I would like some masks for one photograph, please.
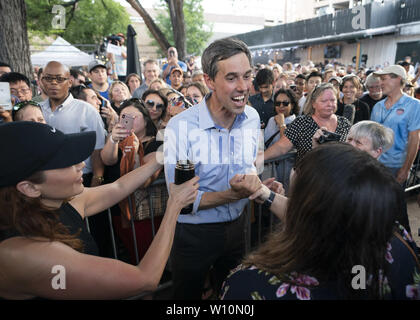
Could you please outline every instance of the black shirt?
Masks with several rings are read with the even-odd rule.
[[[77,236],[83,243],[83,253],[98,256],[98,248],[93,238],[89,232],[88,233],[87,227],[85,222],[75,208],[68,203],[64,203],[59,210],[59,219],[61,223],[65,226],[72,235],[78,234]],[[9,238],[22,236],[15,230],[2,230],[0,233],[0,242]]]
[[[356,110],[354,120],[354,124],[360,121],[366,120],[370,120],[370,112],[369,107],[366,103],[361,101],[357,98],[352,104],[355,106]],[[338,100],[337,104],[337,108],[336,115],[343,116],[343,113],[345,104]]]
[[[368,92],[367,94],[363,95],[359,100],[368,104],[371,113],[375,104],[380,101],[386,98],[386,97],[384,94],[381,99],[377,100],[372,99],[369,94]]]
[[[259,94],[254,95],[249,98],[249,102],[257,111],[260,117],[261,122],[265,123],[264,124],[264,129],[268,123],[268,120],[272,117],[276,115],[274,108],[274,102],[272,98],[268,99],[265,103],[262,96],[259,92]]]

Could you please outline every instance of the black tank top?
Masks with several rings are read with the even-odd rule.
[[[60,209],[59,221],[69,230],[70,234],[76,234],[80,231],[78,238],[82,241],[83,245],[83,253],[97,256],[99,255],[98,248],[95,241],[87,229],[86,224],[82,219],[82,218],[75,208],[68,203],[64,203]],[[9,238],[21,236],[16,230],[5,230],[0,232],[0,242],[1,242]]]

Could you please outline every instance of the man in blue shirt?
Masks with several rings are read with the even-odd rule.
[[[187,65],[183,62],[179,60],[178,59],[178,53],[176,48],[171,46],[168,50],[168,63],[167,63],[162,66],[162,77],[166,82],[167,84],[171,85],[171,80],[169,79],[171,72],[173,68],[178,67],[182,69],[184,73],[185,72],[187,71]]]
[[[403,185],[408,177],[409,171],[413,163],[419,148],[420,116],[420,101],[409,96],[403,93],[403,89],[407,76],[405,69],[398,65],[393,65],[385,68],[383,71],[373,73],[380,77],[383,94],[387,96],[387,98],[376,103],[372,111],[371,120],[378,122],[390,128],[394,131],[394,144],[389,150],[382,154],[379,159],[384,165],[392,170],[395,175],[398,182]]]
[[[107,70],[106,66],[102,62],[98,60],[93,60],[95,61],[90,62],[88,66],[88,70],[89,76],[92,82],[89,86],[95,90],[103,97],[109,101],[109,96],[108,92],[110,85],[108,81]]]
[[[258,151],[260,119],[256,110],[246,105],[252,83],[251,55],[245,44],[238,40],[224,39],[213,42],[203,53],[202,62],[206,85],[213,91],[201,103],[180,113],[170,120],[165,130],[165,176],[167,185],[174,182],[175,165],[177,160],[191,160],[195,165],[195,174],[200,177],[200,186],[198,195],[193,205],[192,214],[179,215],[171,256],[171,265],[175,299],[200,299],[206,275],[212,265],[216,291],[219,290],[222,282],[230,270],[238,264],[244,253],[245,246],[244,231],[244,216],[243,211],[247,203],[250,189],[255,191],[262,185],[255,173],[256,169],[254,163]]]

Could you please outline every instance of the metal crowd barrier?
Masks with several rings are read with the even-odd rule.
[[[406,193],[416,189],[420,188],[420,148],[417,155],[417,156],[410,170],[406,185],[405,190]]]
[[[282,183],[286,194],[288,193],[290,176],[291,171],[294,166],[296,158],[296,151],[291,151],[277,158],[270,160],[264,162],[264,171],[259,176],[262,182],[263,181],[268,178],[274,177],[278,181]],[[254,202],[254,208],[253,212],[256,224],[256,246],[261,244],[263,236],[263,217],[269,218],[269,232],[272,232],[274,227],[275,221],[279,222],[277,217],[270,212],[264,212],[262,206]],[[252,230],[251,207],[252,205],[250,201],[247,206],[247,226],[245,231],[246,247],[245,249],[247,254],[252,248],[252,239],[251,234]]]
[[[293,166],[296,154],[296,152],[291,152],[283,156],[264,163],[265,171],[259,176],[263,180],[269,177],[275,177],[277,181],[281,182],[287,191],[288,186],[290,171]],[[252,241],[252,223],[251,219],[253,214],[257,213],[258,219],[257,223],[258,235],[258,244],[261,244],[262,212],[261,206],[256,204],[253,211],[252,208],[252,203],[249,201],[244,211],[245,216],[245,227],[244,231],[245,243],[245,249],[246,253],[250,252]],[[135,231],[134,218],[135,214],[134,209],[134,205],[129,197],[129,208],[131,217],[130,224],[136,264],[140,262],[137,244],[136,229]],[[114,229],[110,207],[107,211],[109,225],[109,229],[112,245],[113,258],[118,259],[117,248]],[[143,293],[139,295],[128,298],[128,300],[136,300],[141,299],[159,292],[170,287],[172,285],[172,281],[170,280],[159,284],[158,288],[155,291]],[[154,238],[156,234],[156,228],[154,222],[154,211],[152,198],[149,196],[149,205],[152,233],[152,237]],[[165,179],[157,179],[145,190],[162,185],[166,186]],[[273,215],[270,213],[270,230],[272,230],[273,220]],[[90,231],[88,217],[86,219],[86,223],[89,233]],[[165,269],[168,270],[169,260]]]
[[[254,202],[249,201],[244,211],[245,216],[245,227],[244,231],[245,243],[245,251],[247,255],[252,249],[252,242],[254,241],[254,246],[260,246],[263,236],[263,217],[269,218],[269,228],[266,233],[272,232],[275,222],[276,217],[269,212],[264,212],[262,206]],[[262,181],[273,176],[278,181],[282,183],[286,194],[288,194],[290,174],[295,162],[296,156],[296,152],[292,151],[278,158],[264,162],[264,171],[259,175]],[[420,187],[420,156],[418,156],[410,172],[407,188],[405,188],[405,193]],[[136,264],[139,264],[139,256],[137,248],[137,239],[134,224],[134,209],[130,199],[129,206],[131,216],[130,225],[131,223],[132,238],[135,254]],[[160,284],[156,290],[152,292],[148,292],[132,297],[127,300],[137,300],[151,295],[168,288],[172,285],[172,281],[170,280]],[[109,231],[111,235],[114,259],[118,259],[112,219],[110,208],[108,210]],[[149,196],[149,205],[152,233],[153,239],[157,231],[155,230],[153,200]],[[156,179],[148,188],[162,185],[166,185],[165,179]],[[256,234],[253,239],[252,235],[253,223],[256,230]],[[87,226],[89,227],[88,219],[86,219]],[[168,270],[169,260],[166,269]]]

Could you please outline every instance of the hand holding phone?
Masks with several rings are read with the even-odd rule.
[[[120,117],[120,123],[121,127],[122,127],[128,131],[131,131],[133,128],[134,117],[131,116],[126,114],[122,114]]]

